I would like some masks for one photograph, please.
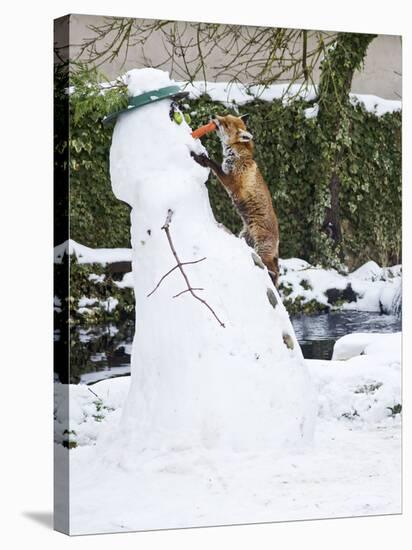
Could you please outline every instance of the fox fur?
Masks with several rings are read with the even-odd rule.
[[[245,117],[228,116],[217,116],[214,120],[222,146],[223,154],[223,161],[221,166],[207,156],[191,153],[194,159],[203,166],[210,168],[220,181],[228,193],[243,222],[243,228],[240,234],[250,246],[254,248],[267,268],[274,284],[278,287],[279,269],[278,261],[279,255],[279,230],[277,217],[272,204],[272,199],[267,185],[253,157],[253,151],[254,147],[252,134],[248,132],[245,122]]]

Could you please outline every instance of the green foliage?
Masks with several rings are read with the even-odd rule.
[[[62,440],[62,445],[67,448],[70,449],[77,448],[78,444],[75,439],[77,435],[76,431],[74,430],[70,430],[64,429],[63,434],[65,437],[63,441]]]
[[[402,410],[402,404],[398,404],[400,403],[396,404],[392,407],[387,407],[387,409],[389,409],[391,413],[391,416],[396,416],[397,414],[401,414]]]
[[[300,257],[312,263],[334,264],[336,253],[325,234],[320,231],[325,209],[328,205],[328,197],[325,191],[325,164],[334,150],[334,144],[327,141],[317,118],[306,118],[305,111],[309,104],[302,100],[296,100],[285,106],[280,100],[269,102],[256,100],[237,110],[241,113],[249,113],[249,126],[255,138],[255,158],[270,189],[280,225],[280,257]],[[341,183],[340,196],[343,251],[352,268],[372,258],[381,265],[399,262],[401,246],[401,113],[394,113],[378,117],[365,111],[361,105],[353,106],[348,103],[345,111],[347,118],[337,138],[346,144],[337,168]],[[92,247],[129,246],[129,208],[115,198],[111,190],[108,160],[112,129],[103,127],[101,123],[103,116],[125,105],[125,92],[123,88],[108,89],[103,95],[98,85],[98,74],[83,71],[71,79],[76,90],[70,95],[70,204],[71,238]],[[215,218],[236,233],[241,229],[241,221],[227,194],[215,177],[211,175],[207,184]],[[193,128],[203,125],[215,114],[236,113],[204,95],[195,101],[189,101]],[[221,160],[221,148],[217,136],[209,134],[202,140],[212,158]]]
[[[313,289],[311,285],[307,279],[302,279],[300,282],[300,284],[304,290],[311,290]]]
[[[79,264],[72,255],[70,258],[70,296],[69,300],[70,312],[70,326],[87,324],[87,326],[105,324],[112,322],[122,322],[134,316],[134,295],[131,288],[119,288],[110,272],[109,268],[98,264]],[[97,303],[87,306],[88,313],[79,313],[79,300],[84,297],[96,300]],[[103,304],[110,298],[115,298],[119,303],[110,312]],[[105,276],[103,282],[96,282],[89,279],[92,274]]]
[[[321,313],[326,313],[330,311],[330,306],[321,303],[316,300],[317,299],[305,300],[305,296],[299,295],[294,299],[287,297],[285,298],[283,293],[283,304],[287,310],[290,315],[301,315],[299,314],[311,315]]]
[[[354,390],[354,393],[359,394],[372,394],[376,392],[383,385],[382,382],[375,382],[377,383],[365,384],[359,387]]]
[[[360,105],[351,110],[352,117],[351,145],[339,170],[341,185],[341,206],[343,222],[343,244],[352,264],[359,265],[365,259],[373,259],[380,265],[392,265],[401,262],[401,214],[402,210],[401,135],[402,118],[400,112],[377,117],[370,113],[366,113]]]
[[[327,153],[323,135],[316,118],[307,119],[303,111],[309,106],[303,101],[297,100],[285,107],[281,101],[265,102],[257,100],[239,109],[240,113],[249,112],[249,126],[255,138],[255,158],[270,189],[280,225],[280,257],[300,257],[312,263],[331,264],[335,253],[326,236],[320,230],[327,201],[326,193],[318,191],[323,186],[322,171]],[[372,258],[382,266],[399,262],[401,250],[401,113],[397,112],[379,117],[367,112],[361,105],[349,106],[351,142],[340,162],[338,171],[341,182],[340,206],[343,229],[343,249],[347,260],[353,268]],[[215,177],[210,176],[208,186],[211,203],[217,219],[236,233],[240,228],[241,222],[226,193]],[[192,104],[196,114],[192,115],[193,127],[203,124],[216,113],[228,112],[223,107],[204,96]],[[220,145],[216,136],[208,134],[203,141],[211,157],[215,159],[221,159]],[[319,248],[323,249],[323,255],[319,256]]]
[[[354,72],[361,67],[369,45],[376,35],[345,33],[339,33],[332,45],[328,47],[320,66],[320,79],[318,89],[318,108],[317,127],[320,132],[321,140],[318,152],[318,172],[319,176],[311,209],[313,236],[311,244],[312,250],[312,260],[333,267],[339,268],[343,262],[347,262],[346,251],[342,242],[341,186],[340,174],[342,167],[346,172],[347,166],[342,166],[344,157],[351,149],[352,127],[352,116],[353,108],[350,101],[350,93]],[[323,230],[328,229],[329,235]]]
[[[130,210],[128,206],[116,199],[111,189],[109,171],[109,154],[112,132],[112,128],[103,127],[102,118],[110,112],[120,109],[127,103],[125,89],[121,87],[107,89],[103,95],[99,86],[99,75],[95,72],[82,71],[71,76],[70,84],[76,89],[70,96],[70,130],[69,139],[70,161],[70,216],[71,238],[92,247],[122,247],[129,246],[129,220]]]

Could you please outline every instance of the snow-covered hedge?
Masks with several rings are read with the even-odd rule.
[[[331,310],[348,309],[364,311],[399,314],[402,306],[401,301],[402,269],[400,265],[387,268],[382,268],[372,261],[366,263],[356,270],[348,274],[340,273],[333,269],[325,269],[311,265],[305,261],[295,258],[280,261],[280,290],[284,304],[290,314],[327,312]]]
[[[208,90],[213,98],[206,94],[193,92],[187,102],[192,118],[192,127],[200,126],[216,113],[233,112],[250,113],[249,124],[255,137],[257,161],[270,187],[280,220],[281,238],[281,256],[286,257],[300,257],[312,262],[315,258],[315,245],[319,239],[319,228],[313,226],[314,209],[318,208],[315,199],[320,182],[321,162],[332,144],[325,144],[316,117],[316,108],[307,103],[313,94],[294,94],[294,100],[283,101],[279,88],[274,87],[263,94],[241,95],[235,92],[232,99],[221,85],[217,91],[210,84]],[[382,266],[400,262],[401,223],[401,113],[398,105],[389,105],[378,98],[352,97],[350,133],[347,140],[347,150],[338,167],[338,172],[341,182],[341,204],[345,253],[352,265],[357,266],[367,259],[373,259]],[[91,74],[72,77],[74,87],[70,96],[71,130],[69,143],[57,143],[57,150],[62,151],[61,163],[65,161],[64,150],[70,149],[70,212],[72,238],[91,247],[125,247],[129,245],[129,208],[113,197],[109,181],[108,158],[112,129],[102,127],[101,118],[125,102],[124,90],[109,87],[103,94],[99,86],[90,85]],[[209,185],[210,197],[216,218],[235,232],[240,228],[240,221],[221,185],[211,176]],[[204,142],[213,157],[220,158],[220,147],[216,135],[205,137]],[[240,105],[232,102],[233,97]]]
[[[381,267],[373,261],[369,261],[350,274],[340,273],[333,269],[324,269],[297,258],[280,260],[280,291],[284,305],[290,314],[317,313],[340,309],[351,309],[387,313],[399,314],[401,309],[401,292],[402,268],[399,264],[392,267]],[[72,323],[90,325],[134,319],[134,303],[132,273],[113,274],[110,267],[112,262],[129,261],[131,257],[131,250],[127,248],[109,249],[93,249],[71,240],[63,246],[55,247],[55,259],[57,270],[65,260],[64,251],[70,254],[71,264],[70,315]],[[56,297],[55,311],[59,315],[65,315],[61,306],[61,297]]]

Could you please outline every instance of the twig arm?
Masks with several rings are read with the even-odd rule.
[[[162,277],[152,292],[149,293],[148,297],[152,295],[158,288],[164,279],[176,269],[179,269],[185,281],[187,288],[173,297],[176,298],[188,292],[197,300],[206,306],[221,326],[225,329],[225,324],[221,321],[211,306],[207,302],[207,301],[198,296],[195,291],[205,290],[202,288],[198,288],[192,287],[186,273],[183,268],[184,265],[188,265],[198,263],[206,259],[206,257],[193,261],[185,262],[181,262],[174,246],[170,232],[170,225],[173,215],[173,211],[169,208],[165,222],[161,229],[165,231],[168,242],[174,257],[176,261],[176,265],[165,274]]]

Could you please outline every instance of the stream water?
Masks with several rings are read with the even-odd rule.
[[[291,319],[295,330],[296,336],[301,346],[304,357],[310,359],[323,359],[327,360],[331,359],[333,351],[333,346],[337,339],[347,334],[358,332],[366,332],[389,333],[401,331],[402,329],[401,317],[371,312],[355,311],[338,311],[334,312],[310,316],[306,315],[297,316]]]
[[[92,327],[75,327],[72,331],[70,358],[70,383],[92,384],[100,380],[130,374],[130,359],[134,328],[133,321],[127,321],[118,326],[111,325]],[[401,331],[401,317],[377,313],[354,311],[339,311],[325,314],[296,316],[291,319],[305,358],[327,360],[331,358],[335,341],[342,336],[354,332],[380,332],[387,333]],[[56,340],[60,339],[57,333]]]

